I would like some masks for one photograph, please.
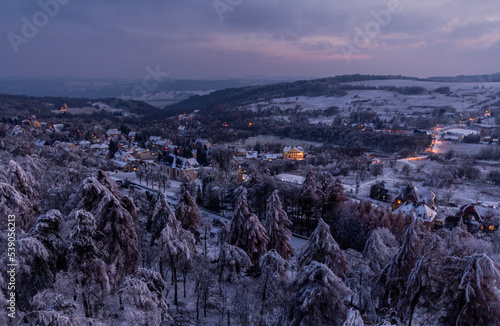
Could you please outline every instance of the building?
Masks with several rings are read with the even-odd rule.
[[[411,185],[407,185],[400,188],[398,195],[394,199],[392,205],[392,209],[395,210],[402,205],[409,203],[422,203],[432,208],[436,207],[435,206],[435,201],[436,197],[434,193],[424,188],[420,188],[420,189],[415,186]]]
[[[283,150],[283,155],[284,159],[297,160],[303,160],[304,158],[304,151],[303,147],[299,146],[293,146],[295,147],[290,146],[286,146]]]
[[[183,180],[186,175],[189,175],[190,178],[193,179],[197,178],[199,165],[196,159],[187,159],[183,157],[171,154],[169,154],[162,159],[159,164],[162,172],[166,174],[170,179],[179,180]]]
[[[258,152],[256,151],[247,151],[246,156],[247,159],[257,159],[258,157]]]
[[[247,150],[244,148],[235,148],[234,150],[234,154],[237,156],[246,156],[247,154]]]
[[[397,208],[394,213],[401,212],[406,215],[412,216],[417,222],[422,224],[430,230],[433,230],[434,226],[435,219],[437,214],[437,212],[428,206],[421,202],[420,203],[408,202]]]

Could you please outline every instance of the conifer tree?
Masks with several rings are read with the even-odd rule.
[[[299,266],[303,267],[309,264],[313,261],[323,263],[331,269],[335,275],[344,280],[347,269],[347,262],[344,254],[334,239],[330,232],[329,226],[321,219],[320,219],[316,228],[312,234],[309,240],[302,250],[302,252],[298,260]]]
[[[269,237],[268,250],[274,249],[280,256],[286,260],[289,260],[293,254],[293,249],[290,242],[292,235],[288,227],[292,224],[283,208],[283,207],[278,195],[278,190],[275,190],[269,198],[266,205],[266,210],[263,225],[266,230],[268,237]]]
[[[195,237],[198,242],[200,238],[200,234],[197,227],[200,222],[200,212],[198,206],[193,198],[187,189],[183,189],[181,197],[177,206],[175,214],[178,221],[180,221],[181,225],[184,229],[189,230]]]
[[[291,326],[308,325],[326,325],[341,326],[346,319],[347,311],[344,301],[344,299],[350,292],[339,277],[334,274],[328,266],[313,260],[310,264],[302,267],[291,287],[291,295],[292,299],[290,305],[289,318]]]

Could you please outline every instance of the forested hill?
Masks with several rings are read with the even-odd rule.
[[[269,100],[275,98],[302,96],[316,97],[317,96],[343,96],[347,94],[345,85],[340,85],[344,83],[369,80],[398,79],[404,79],[417,80],[417,78],[391,75],[384,76],[376,75],[347,75],[318,79],[279,83],[275,84],[259,86],[252,86],[219,90],[204,96],[195,95],[186,100],[164,107],[171,115],[176,114],[190,112],[197,110],[209,110],[213,108],[219,108],[239,106],[263,100]]]
[[[140,116],[145,119],[159,119],[165,117],[165,111],[141,101],[133,100],[125,100],[117,98],[103,98],[97,99],[62,97],[37,97],[22,95],[14,95],[0,94],[0,112],[5,116],[22,116],[35,115],[40,118],[54,116],[54,110],[57,110],[66,104],[70,110],[64,113],[66,117],[73,113],[70,108],[90,108],[99,109],[108,108],[117,109],[112,112],[104,110],[92,113],[104,116],[109,115],[125,115],[130,114]]]

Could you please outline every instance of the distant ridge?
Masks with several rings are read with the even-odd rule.
[[[445,82],[500,82],[500,72],[496,73],[487,75],[461,75],[453,77],[430,77],[424,80],[432,81]]]

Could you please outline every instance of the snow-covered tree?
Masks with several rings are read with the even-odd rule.
[[[410,225],[406,231],[401,245],[396,254],[392,259],[381,271],[376,282],[375,291],[378,295],[380,307],[395,307],[406,291],[406,285],[408,277],[418,258],[420,239],[417,233],[417,229],[418,225],[415,222]]]
[[[324,177],[321,188],[324,194],[323,203],[323,210],[328,211],[336,209],[342,203],[346,201],[345,190],[339,178],[335,179],[331,174],[327,172]]]
[[[452,258],[448,272],[448,277],[441,301],[446,307],[446,313],[444,319],[444,323],[462,326],[469,325],[500,325],[500,268],[499,264],[485,254],[475,254],[461,258]]]
[[[365,246],[363,253],[363,257],[369,261],[369,265],[371,269],[375,272],[379,272],[382,268],[386,266],[387,264],[395,254],[395,250],[393,247],[386,245],[380,234],[384,232],[383,229],[375,229],[371,234]],[[395,242],[394,236],[391,234],[394,241]],[[391,233],[386,229],[384,229],[388,232]]]
[[[7,215],[16,215],[16,227],[18,231],[27,231],[34,223],[36,218],[41,212],[38,204],[17,190],[12,186],[6,183],[0,182],[0,214],[5,217],[0,220],[0,229],[4,230],[7,226]]]
[[[159,248],[158,256],[160,267],[160,273],[164,276],[163,267],[164,262],[168,262],[172,271],[172,279],[174,283],[174,304],[178,305],[178,296],[177,273],[179,266],[192,258],[192,251],[194,250],[195,240],[191,232],[188,231],[181,228],[179,222],[177,221],[172,226],[167,223],[161,232],[160,236],[155,245]]]
[[[64,278],[71,279],[74,284],[74,290],[73,299],[83,307],[83,312],[86,317],[95,317],[99,312],[99,308],[106,298],[110,291],[110,278],[108,274],[115,274],[108,271],[109,268],[114,268],[114,266],[107,266],[104,260],[109,254],[103,250],[102,240],[106,237],[97,228],[94,216],[89,212],[82,210],[76,210],[71,217],[77,221],[70,233],[70,273],[66,276],[62,275],[58,282],[64,284]]]
[[[247,198],[247,190],[243,190],[240,196],[234,212],[233,217],[231,221],[231,226],[229,236],[229,244],[236,245],[243,232],[244,225],[251,215],[248,205]]]
[[[298,260],[299,266],[303,267],[309,264],[313,261],[315,261],[326,264],[334,273],[342,279],[344,279],[347,268],[347,262],[344,254],[332,236],[328,225],[321,219],[320,219],[316,228],[309,239],[307,243],[302,250]]]
[[[156,294],[151,292],[146,281],[132,277],[126,277],[120,285],[118,291],[111,296],[103,310],[103,320],[110,325],[146,325],[157,326],[164,325],[164,322],[172,322],[171,318],[164,310],[166,305],[163,299],[159,300]]]
[[[293,254],[293,248],[290,243],[292,235],[288,227],[292,224],[283,208],[283,207],[278,195],[278,189],[272,193],[267,202],[265,216],[263,220],[263,224],[269,238],[268,249],[275,249],[279,255],[288,261]]]
[[[151,246],[160,236],[161,232],[166,225],[173,227],[177,227],[178,223],[176,220],[174,212],[168,203],[166,193],[160,193],[157,200],[150,222],[151,226],[150,227],[152,235],[151,236]]]
[[[44,214],[39,216],[33,229],[29,233],[28,235],[36,238],[46,247],[50,255],[50,264],[51,270],[55,272],[62,269],[66,269],[67,263],[67,251],[66,244],[61,237],[60,234],[63,224],[62,215],[58,210],[51,210]]]
[[[291,300],[289,308],[289,318],[291,326],[300,325],[325,325],[341,326],[346,319],[347,311],[344,301],[350,292],[345,286],[341,279],[337,276],[324,264],[314,261],[307,265],[302,267],[291,287]]]
[[[200,235],[199,230],[198,232],[197,227],[200,222],[200,212],[198,207],[195,201],[188,190],[184,189],[182,192],[181,197],[176,208],[176,218],[181,222],[181,226],[185,229],[189,231],[194,234],[195,238],[199,241]]]
[[[22,168],[19,164],[12,160],[9,162],[9,167],[7,172],[9,183],[21,193],[27,196],[30,200],[34,200],[37,196],[37,192],[33,188],[34,181],[32,176],[27,174]]]
[[[310,225],[310,221],[312,217],[320,215],[320,209],[321,204],[325,197],[324,192],[318,187],[314,173],[310,169],[306,176],[303,184],[300,191],[299,203],[302,211],[306,218],[306,229],[308,233],[311,226]]]
[[[285,289],[288,278],[287,273],[288,261],[284,259],[273,249],[269,251],[261,257],[259,263],[262,273],[260,278],[262,284],[261,307],[260,312],[261,320],[261,324],[271,324],[273,321],[277,323],[277,318],[284,313],[283,309],[285,300]]]
[[[364,323],[360,313],[359,310],[357,310],[353,308],[350,308],[348,312],[346,321],[344,323],[342,326],[364,326]]]
[[[245,251],[240,248],[224,242],[222,243],[219,254],[218,262],[219,278],[219,283],[223,280],[229,280],[230,282],[234,282],[240,273],[241,273],[251,266],[251,262],[248,256]]]
[[[251,260],[253,265],[257,265],[261,256],[265,253],[267,244],[269,239],[264,228],[255,214],[251,214],[247,221],[244,224],[240,234],[236,241],[236,246],[242,248],[247,253]]]
[[[121,205],[117,198],[111,195],[106,195],[101,200],[95,214],[98,228],[104,235],[104,249],[108,255],[104,260],[109,267],[108,270],[111,283],[114,287],[120,282],[123,277],[135,271],[138,266],[139,255],[137,235],[135,230],[134,219],[128,210]]]

